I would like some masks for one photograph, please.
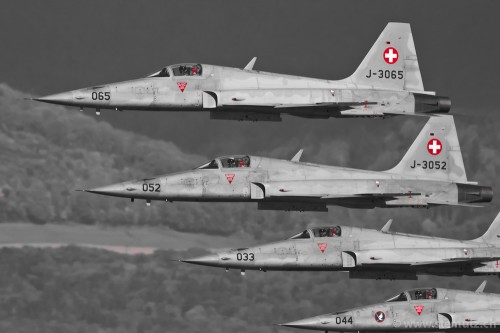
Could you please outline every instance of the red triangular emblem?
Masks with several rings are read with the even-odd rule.
[[[225,174],[226,177],[229,183],[230,184],[231,184],[235,176],[235,174]]]
[[[185,90],[187,86],[187,82],[177,82],[177,84],[179,88],[182,91],[180,92],[184,92],[184,90]]]
[[[414,307],[418,314],[420,316],[424,308],[424,306],[414,306]]]
[[[327,247],[327,243],[318,243],[318,246],[322,253],[324,253]]]

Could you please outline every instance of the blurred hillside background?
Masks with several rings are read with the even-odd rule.
[[[440,207],[428,210],[400,209],[351,210],[331,206],[328,213],[260,212],[254,204],[154,203],[148,208],[142,202],[92,195],[74,190],[193,168],[220,154],[245,153],[287,159],[304,147],[303,161],[377,170],[388,169],[398,162],[427,120],[419,117],[378,120],[305,120],[285,116],[283,123],[246,123],[208,120],[208,114],[154,113],[103,111],[101,117],[74,109],[33,102],[24,98],[143,76],[168,64],[191,61],[242,68],[254,55],[259,57],[255,69],[338,80],[353,72],[389,20],[411,22],[425,88],[450,97],[469,179],[498,189],[500,117],[497,108],[500,48],[500,3],[493,1],[296,1],[208,2],[198,1],[137,3],[118,1],[48,1],[22,0],[0,4],[0,171],[0,244],[57,243],[137,246],[161,248],[155,255],[128,255],[87,248],[0,248],[0,332],[293,332],[273,324],[385,299],[403,289],[425,285],[469,289],[475,288],[484,278],[453,278],[423,277],[418,281],[400,282],[348,280],[344,273],[308,273],[248,272],[244,279],[238,273],[171,262],[216,248],[242,246],[288,237],[312,225],[339,224],[379,228],[390,218],[394,218],[393,230],[471,240],[484,232],[500,209],[498,196],[484,208]],[[500,293],[499,279],[492,276],[486,290]]]

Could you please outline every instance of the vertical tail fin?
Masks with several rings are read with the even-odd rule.
[[[387,25],[360,65],[354,73],[349,79],[356,85],[373,88],[393,90],[424,91],[423,84],[410,25],[407,23],[394,23],[392,22]]]
[[[457,182],[467,182],[467,178],[459,143],[456,129],[453,117],[448,115],[431,117],[426,124],[399,164],[388,172],[409,176],[414,176],[431,179],[447,180]]]
[[[483,241],[487,243],[500,243],[500,213],[499,213],[494,220],[488,229],[484,234],[484,235],[477,239],[475,240],[478,241]]]

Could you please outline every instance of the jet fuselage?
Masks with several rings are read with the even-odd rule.
[[[287,323],[282,326],[329,332],[435,332],[439,331],[456,332],[497,332],[500,324],[500,295],[487,293],[438,288],[416,288],[418,289],[407,290],[385,302],[318,316]]]
[[[165,77],[156,76],[80,89],[44,97],[36,100],[52,103],[85,108],[127,110],[170,111],[211,111],[211,117],[215,119],[256,120],[280,121],[280,112],[310,118],[373,116],[382,117],[391,113],[412,114],[416,112],[448,112],[450,103],[447,98],[401,90],[401,91],[375,89],[369,86],[350,83],[346,80],[334,81],[216,66],[195,64],[203,68],[200,75],[174,76],[174,72],[170,69],[172,75]]]
[[[500,248],[481,239],[466,241],[406,234],[344,226],[327,226],[308,229],[286,240],[252,247],[243,247],[180,261],[189,263],[228,269],[272,271],[348,271],[351,278],[372,279],[395,279],[410,280],[417,279],[417,275],[426,274],[445,276],[500,274],[500,270],[497,259],[500,258]]]
[[[172,201],[233,202],[259,202],[259,209],[268,209],[306,211],[327,211],[326,205],[332,204],[350,207],[364,208],[385,207],[428,207],[428,201],[457,203],[488,199],[488,189],[484,189],[485,195],[467,199],[465,194],[471,186],[473,192],[481,191],[481,187],[434,179],[422,179],[418,177],[399,175],[387,172],[369,171],[260,157],[239,155],[232,157],[222,157],[214,160],[214,169],[199,168],[186,172],[182,172],[141,180],[121,183],[88,190],[93,193],[136,199]],[[224,167],[228,159],[239,160],[247,157],[250,162],[249,166]]]

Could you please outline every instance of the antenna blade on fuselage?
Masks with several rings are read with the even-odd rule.
[[[244,67],[244,70],[253,70],[253,68],[257,59],[257,57],[253,57],[251,61]]]
[[[393,220],[394,219],[389,219],[387,223],[384,225],[380,231],[383,233],[388,233],[392,224]]]
[[[300,149],[294,156],[291,160],[293,162],[299,162],[303,152],[303,149]]]

